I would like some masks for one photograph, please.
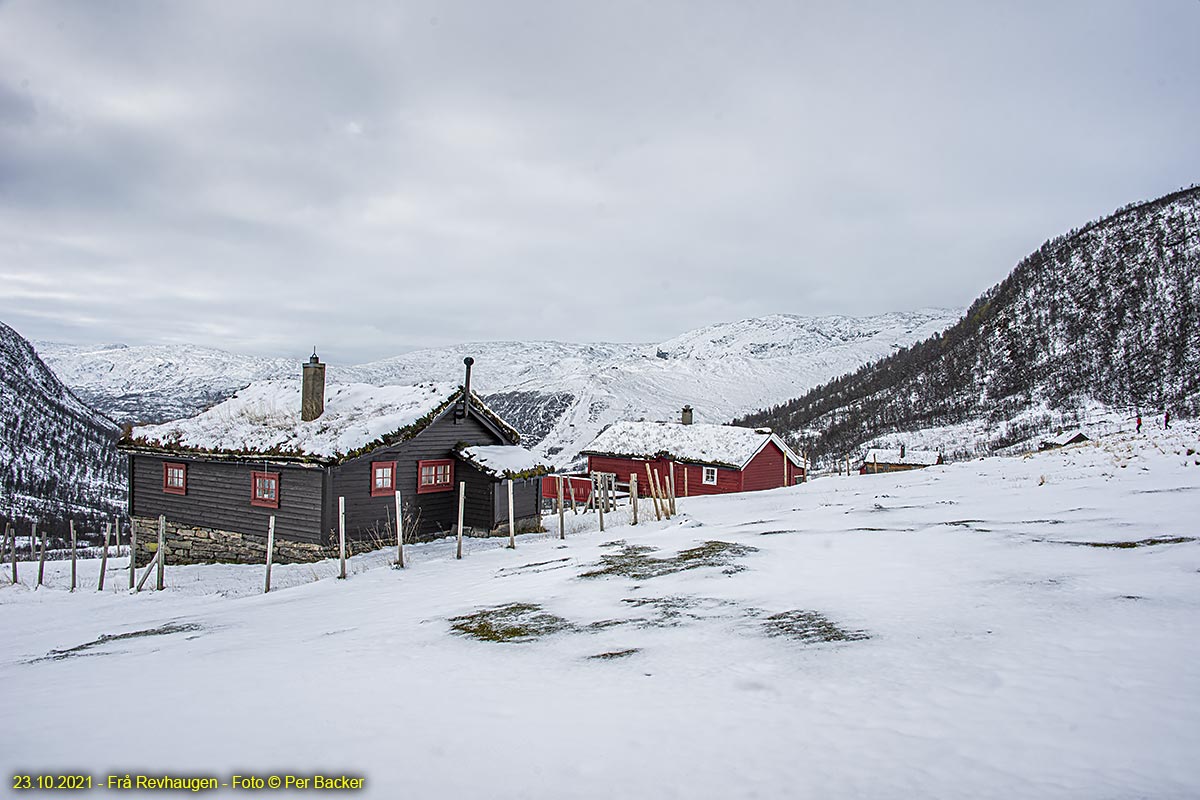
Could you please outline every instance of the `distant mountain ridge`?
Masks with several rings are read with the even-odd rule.
[[[0,322],[0,514],[10,519],[38,519],[44,524],[62,524],[67,518],[82,520],[120,511],[118,502],[124,490],[122,462],[114,447],[120,434],[116,424],[80,401],[40,359],[30,343],[8,326]]]
[[[980,453],[1021,442],[1057,421],[1094,406],[1117,409],[1131,419],[1140,410],[1148,416],[1171,408],[1177,415],[1200,413],[1200,187],[1193,187],[1129,207],[1051,240],[1022,260],[1008,277],[976,300],[960,323],[913,346],[833,380],[791,400],[742,417],[740,423],[771,426],[818,456],[838,458],[884,438],[918,433],[920,445]],[[971,448],[969,438],[985,440]]]
[[[361,365],[327,367],[330,383],[412,384],[425,381],[461,382],[464,356],[475,358],[473,384],[495,410],[515,425],[539,455],[564,465],[605,426],[620,419],[673,419],[684,404],[694,405],[698,421],[723,422],[768,402],[782,400],[943,328],[960,316],[956,311],[927,309],[862,318],[777,315],[706,326],[658,344],[574,343],[548,341],[469,343],[416,351]],[[251,382],[273,379],[299,379],[300,361],[247,357],[193,346],[87,347],[40,344],[44,357],[82,397],[122,421],[155,422],[191,416],[229,397]]]

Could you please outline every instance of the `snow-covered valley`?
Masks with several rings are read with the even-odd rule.
[[[461,383],[464,356],[475,358],[474,387],[500,415],[520,429],[539,456],[565,465],[603,428],[620,419],[674,419],[684,404],[695,406],[697,421],[721,423],[741,414],[792,398],[806,390],[948,327],[961,313],[939,308],[861,318],[778,315],[706,326],[658,344],[578,344],[546,341],[472,343],[406,353],[389,359],[356,366],[329,365],[329,384],[411,385],[431,381]],[[67,385],[100,410],[122,421],[163,421],[192,415],[227,398],[251,382],[279,379],[299,381],[300,361],[246,357],[203,348],[155,346],[90,348],[39,342],[37,351]]]
[[[1200,790],[1200,561],[1200,425],[1184,424],[1026,456],[977,460],[902,474],[823,479],[779,491],[680,500],[680,516],[656,523],[647,505],[636,528],[614,516],[601,534],[592,516],[570,516],[568,539],[528,533],[509,551],[502,540],[470,540],[465,559],[456,562],[450,540],[409,547],[405,571],[388,568],[389,551],[356,556],[345,582],[330,563],[276,567],[276,591],[262,596],[262,568],[224,565],[168,567],[166,592],[126,593],[122,558],[112,563],[107,592],[65,591],[69,564],[48,563],[48,588],[32,590],[33,565],[22,563],[22,585],[0,587],[0,679],[10,700],[5,756],[8,772],[183,775],[351,774],[364,776],[371,797],[875,797],[994,798],[1195,797]],[[67,720],[98,720],[96,735],[63,744]],[[98,563],[81,563],[80,584],[94,587]]]

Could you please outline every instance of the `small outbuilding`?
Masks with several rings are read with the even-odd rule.
[[[710,424],[623,421],[615,423],[605,430],[581,452],[587,459],[589,473],[615,473],[617,482],[626,483],[634,473],[643,487],[638,493],[646,494],[647,471],[667,481],[673,474],[677,496],[729,493],[775,488],[799,483],[805,479],[805,467],[800,457],[781,439],[769,430]],[[684,419],[690,419],[690,408],[684,411]]]
[[[868,450],[858,468],[860,475],[904,471],[928,467],[945,463],[943,455],[936,451],[908,450],[903,444],[898,450],[876,448]]]
[[[1043,440],[1039,445],[1039,451],[1043,451],[1063,447],[1069,445],[1085,442],[1091,440],[1081,431],[1077,429],[1062,433],[1057,436],[1047,440]]]

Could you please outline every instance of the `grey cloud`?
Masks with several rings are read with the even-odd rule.
[[[1193,45],[1200,4],[1043,3],[613,3],[204,3],[9,3],[0,10],[0,181],[0,317],[32,337],[139,342],[174,338],[274,354],[298,340],[356,360],[470,338],[659,339],[717,320],[767,313],[868,313],[921,306],[966,304],[1045,239],[1124,204],[1196,181],[1200,159],[1191,136],[1200,121],[1200,57]],[[19,277],[50,274],[59,287],[39,294]]]

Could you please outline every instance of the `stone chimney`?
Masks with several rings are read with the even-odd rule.
[[[681,412],[681,423],[684,425],[689,425],[693,424],[693,408],[689,405],[685,405]]]
[[[301,415],[302,421],[311,421],[320,417],[324,410],[325,380],[325,365],[319,361],[315,347],[314,352],[308,361],[303,366],[302,391],[302,404]]]

